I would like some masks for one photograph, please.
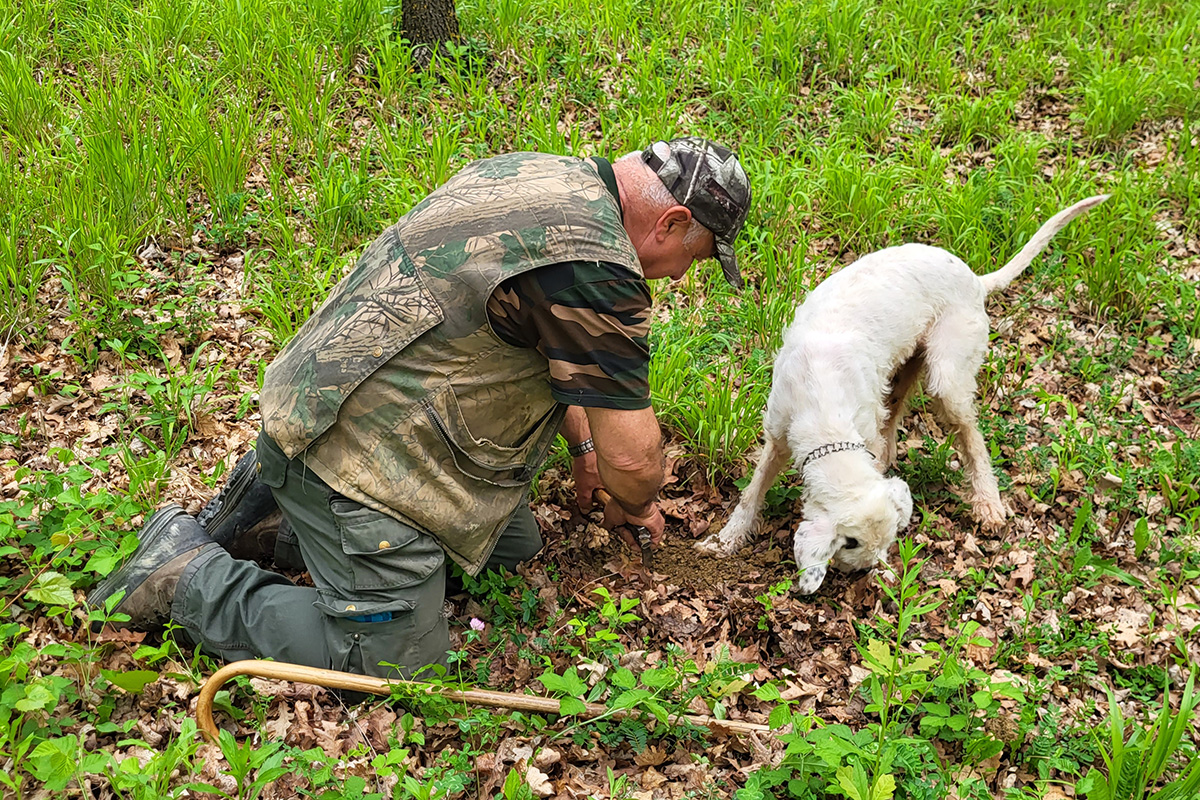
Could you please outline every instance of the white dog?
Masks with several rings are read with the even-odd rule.
[[[913,500],[905,481],[881,474],[896,458],[896,429],[914,385],[922,377],[939,414],[955,433],[970,485],[969,500],[975,516],[988,528],[1002,527],[1006,517],[985,441],[976,426],[976,375],[984,360],[990,330],[984,299],[1019,276],[1062,227],[1109,197],[1101,194],[1073,205],[1045,223],[1016,257],[999,270],[979,277],[960,259],[940,248],[912,243],[868,254],[820,283],[797,310],[774,364],[774,378],[764,417],[765,445],[752,479],[725,527],[695,545],[701,550],[725,557],[742,548],[752,531],[767,491],[791,456],[795,456],[804,486],[805,520],[796,528],[794,549],[800,573],[798,588],[806,594],[818,590],[830,558],[840,570],[868,569],[883,561],[897,534],[910,521]]]

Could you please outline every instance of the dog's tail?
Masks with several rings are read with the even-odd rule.
[[[999,270],[979,277],[987,293],[991,294],[1006,287],[1023,272],[1048,244],[1053,237],[1077,217],[1108,199],[1109,195],[1098,195],[1083,200],[1056,214],[1039,229],[1017,255]]]

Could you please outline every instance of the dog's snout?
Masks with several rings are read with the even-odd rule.
[[[859,547],[859,543],[857,539],[853,538],[847,538],[845,541],[845,548],[850,549],[854,549]]]

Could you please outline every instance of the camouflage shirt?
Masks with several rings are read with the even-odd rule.
[[[491,296],[486,309],[494,332],[511,345],[536,349],[549,361],[551,390],[554,399],[566,404],[617,409],[640,409],[650,406],[648,379],[649,352],[648,338],[651,297],[646,281],[617,264],[606,262],[570,262],[542,267],[504,281]]]

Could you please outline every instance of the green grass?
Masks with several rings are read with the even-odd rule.
[[[108,722],[125,695],[98,671],[107,651],[93,645],[73,591],[90,585],[133,547],[129,521],[161,501],[180,474],[211,483],[224,467],[201,430],[212,413],[237,421],[250,414],[263,363],[285,344],[380,229],[474,158],[519,149],[615,157],[663,136],[703,134],[737,147],[754,182],[755,202],[739,254],[747,289],[734,295],[709,264],[674,286],[657,286],[650,383],[657,413],[702,480],[731,493],[756,445],[780,334],[809,289],[855,255],[910,240],[946,246],[982,273],[1002,265],[1050,214],[1092,193],[1114,197],[1059,236],[1026,277],[989,307],[999,324],[980,380],[981,422],[1006,492],[1036,528],[1015,530],[962,575],[947,619],[915,578],[944,578],[907,543],[903,587],[881,591],[881,615],[856,627],[868,709],[859,730],[825,725],[760,686],[762,709],[788,743],[786,758],[716,795],[817,797],[831,785],[842,796],[894,797],[982,797],[987,788],[959,768],[999,754],[991,723],[1011,717],[1021,736],[1000,749],[1028,778],[1005,797],[1040,797],[1062,782],[1084,797],[1199,777],[1178,705],[1192,661],[1200,450],[1180,430],[1198,406],[1200,315],[1194,239],[1200,234],[1200,2],[1188,0],[1096,4],[1082,0],[788,0],[758,5],[707,0],[514,0],[458,2],[464,38],[422,71],[396,33],[398,5],[380,0],[53,0],[0,4],[0,346],[11,346],[11,386],[31,385],[25,402],[1,408],[0,446],[18,453],[5,469],[19,489],[0,502],[0,550],[11,565],[0,581],[0,761],[13,765],[0,779],[17,797],[39,784],[58,792],[80,773],[103,777],[124,797],[162,797],[203,768],[190,729],[154,747],[145,769],[85,748],[74,725],[85,722],[110,739],[141,735]],[[619,650],[637,649],[639,637],[604,605],[542,620],[535,631],[537,595],[521,582],[477,587],[522,656],[577,689],[547,651],[618,666]],[[938,545],[970,529],[954,449],[913,422],[898,472],[910,482],[923,517],[914,534]],[[400,754],[425,742],[409,716],[371,767],[397,779],[394,797],[460,795],[472,779],[472,759],[518,723],[479,713],[457,723],[473,743],[410,775]],[[318,752],[221,742],[222,771],[246,797],[285,760],[319,797],[370,795],[363,780],[328,767]],[[699,677],[674,653],[666,686],[599,684],[610,702],[630,690],[663,702],[738,703],[729,663]],[[1076,586],[1110,603],[1117,589],[1148,609],[1146,664],[1126,665],[1114,632],[1067,602]],[[996,668],[1019,675],[1022,687],[965,663],[971,617],[998,595],[1015,625],[994,624]],[[45,415],[90,401],[116,442],[102,448],[54,439]],[[571,733],[615,748],[677,741],[654,722],[600,724]],[[76,637],[40,654],[24,641],[34,611]],[[753,609],[767,630],[791,626],[785,589]],[[1139,704],[1114,711],[1094,685],[1108,679]],[[1033,584],[1011,588],[1018,551],[1038,565]],[[133,659],[145,670],[163,669],[167,654],[147,644]],[[237,342],[211,338],[217,319],[238,318]],[[1012,608],[1056,614],[1057,622],[1021,624]],[[235,715],[256,703],[243,687],[223,701]],[[777,491],[772,514],[788,514],[795,478]],[[172,652],[171,663],[202,672],[212,665]],[[462,666],[485,682],[489,656]],[[1056,662],[1038,673],[1028,666],[1031,652]],[[114,378],[104,389],[87,386],[93,373]],[[497,791],[522,798],[520,780]],[[45,361],[61,349],[70,368]]]

